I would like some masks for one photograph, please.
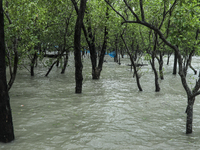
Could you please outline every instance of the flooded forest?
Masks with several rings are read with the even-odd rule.
[[[0,150],[7,150],[40,150],[78,149],[82,150],[103,149],[112,149],[116,150],[127,149],[200,149],[199,139],[200,133],[200,104],[199,100],[200,88],[200,39],[199,34],[200,16],[199,1],[193,0],[169,0],[161,1],[157,0],[147,1],[142,0],[134,1],[122,0],[124,1],[102,0],[93,1],[87,0],[69,0],[65,1],[59,0],[36,0],[32,1],[26,0],[0,0]]]

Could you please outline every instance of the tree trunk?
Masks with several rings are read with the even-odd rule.
[[[66,17],[65,26],[66,24],[65,29],[64,40],[63,44],[64,42],[63,46],[64,44],[62,55],[63,55],[65,51],[66,51],[66,55],[64,59],[64,65],[62,69],[61,74],[64,74],[68,63],[69,53],[69,48],[66,50],[67,37],[68,28],[71,16],[72,12],[67,19]]]
[[[173,74],[176,75],[177,71],[177,58],[178,60],[177,56],[177,52],[175,50],[174,55],[174,63],[173,70]]]
[[[99,79],[100,73],[98,72],[100,72],[97,68],[97,54],[95,44],[95,37],[92,33],[91,24],[89,21],[87,31],[85,26],[82,22],[82,27],[85,37],[86,40],[88,44],[90,52],[90,55],[92,67],[92,79]],[[79,11],[78,8],[77,4],[75,0],[71,0],[74,6],[77,13],[77,15]]]
[[[117,39],[118,35],[116,35],[115,44],[115,50],[116,54],[114,58],[114,62],[118,62],[118,37]]]
[[[160,79],[163,80],[164,80],[163,67],[163,55],[161,51],[160,53],[159,66],[159,71]]]
[[[14,61],[13,68],[12,70],[11,57],[10,51],[9,53],[7,59],[8,57],[10,72],[10,79],[8,83],[8,91],[10,90],[15,80],[17,72],[18,64],[19,56],[18,58],[17,43],[17,38],[15,38],[13,43],[14,53]]]
[[[92,75],[93,79],[99,79],[100,77],[101,69],[97,67],[92,71]]]
[[[13,139],[14,141],[14,134],[12,118],[11,110],[10,105],[10,99],[8,93],[6,77],[6,73],[5,56],[5,50],[4,31],[4,19],[2,5],[2,0],[0,0],[0,142],[6,142],[4,143],[11,142]]]
[[[59,67],[60,61],[62,56],[61,55],[59,50],[58,53],[57,60],[56,67]]]
[[[192,98],[188,98],[188,105],[186,111],[187,115],[186,128],[186,134],[188,134],[192,133],[192,129],[193,117],[193,106],[195,99],[196,98],[190,99]]]
[[[45,76],[47,77],[50,72],[55,64],[56,64],[58,60],[56,60],[51,66]]]
[[[34,54],[32,59],[31,62],[31,76],[34,76],[34,70],[35,64],[37,57],[37,52],[34,53],[36,54]]]
[[[118,64],[121,65],[120,58],[120,54],[117,56],[119,56],[118,61],[119,59]]]
[[[68,52],[67,50],[66,55],[64,62],[64,65],[62,69],[61,74],[64,74],[68,63],[68,59],[69,55],[68,57],[69,53],[69,50]]]
[[[75,64],[75,80],[76,82],[75,93],[82,93],[82,82],[83,78],[82,73],[82,69],[83,67],[81,59],[81,45],[80,41],[81,35],[81,29],[83,22],[84,15],[86,6],[86,1],[88,0],[81,0],[80,4],[80,8],[78,14],[75,27],[74,42],[74,48]]]
[[[189,55],[188,60],[187,58],[187,63],[185,67],[186,69],[185,70],[185,74],[187,74],[188,65],[192,70],[193,70],[195,75],[197,74],[197,71],[193,68],[191,64],[192,60],[192,57],[195,51],[195,49],[193,49]]]
[[[130,58],[134,69],[134,73],[136,76],[136,80],[139,91],[143,91],[140,84],[139,77],[136,67],[136,66],[132,57],[131,55]],[[131,54],[129,53],[128,53],[129,55]]]
[[[99,79],[100,77],[100,73],[101,73],[104,61],[104,58],[107,46],[107,42],[108,36],[107,38],[108,33],[107,29],[107,25],[105,25],[104,32],[104,39],[102,48],[100,53],[98,67],[95,67],[92,71],[93,80],[94,79]],[[107,18],[106,22],[108,20],[108,16],[109,16],[108,12],[108,8],[107,6],[106,15],[106,20]]]
[[[118,62],[118,50],[117,49],[115,50],[116,54],[114,57],[114,62]]]
[[[167,64],[168,66],[169,64],[169,60],[171,55],[168,53]]]
[[[132,65],[134,69],[134,73],[136,76],[136,80],[139,91],[143,91],[141,86],[140,83],[138,74],[135,63],[134,64],[134,60],[130,53],[130,52],[125,40],[124,39],[122,34],[121,36],[122,40],[125,45],[125,46],[127,50],[127,52],[130,58],[132,64],[131,65],[131,71],[132,69]]]
[[[155,91],[158,92],[160,91],[160,87],[158,81],[159,77],[158,79],[158,75],[157,71],[155,67],[155,57],[156,53],[157,41],[157,36],[158,38],[157,33],[155,33],[155,38],[153,50],[152,55],[152,61],[150,60],[151,65],[154,72],[155,78]]]
[[[152,58],[152,62],[151,60],[150,63],[152,67],[155,77],[155,91],[158,92],[160,91],[160,87],[158,81],[159,77],[158,79],[158,74],[156,69],[155,66],[155,58]]]
[[[88,40],[88,43],[90,51],[90,56],[92,67],[92,79],[99,79],[100,74],[98,73],[97,74],[94,72],[98,72],[97,69],[96,70],[97,62],[97,56],[95,44],[95,37],[92,33],[91,26],[91,24],[89,24],[88,30],[90,41],[90,43]]]

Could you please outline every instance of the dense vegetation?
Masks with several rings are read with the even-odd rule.
[[[92,67],[92,79],[100,79],[100,74],[103,68],[104,58],[106,52],[115,51],[116,55],[114,60],[120,64],[120,58],[125,53],[129,55],[137,82],[138,89],[142,91],[139,79],[138,71],[139,61],[140,57],[145,57],[150,63],[155,76],[155,92],[161,91],[158,80],[164,80],[163,67],[163,59],[164,55],[170,56],[174,53],[174,67],[173,74],[177,73],[177,62],[179,67],[178,70],[183,86],[187,94],[188,104],[186,111],[187,115],[186,133],[192,133],[193,105],[195,101],[195,97],[200,94],[200,78],[197,78],[194,86],[191,89],[186,79],[188,67],[192,68],[197,75],[197,71],[191,66],[192,56],[199,55],[200,51],[199,29],[200,21],[200,0],[154,0],[150,1],[144,0],[139,0],[135,1],[125,0],[121,1],[107,0],[88,1],[84,0],[79,1],[75,0],[32,0],[4,0],[2,13],[4,17],[5,46],[0,45],[0,52],[5,50],[5,63],[10,73],[7,85],[1,88],[9,90],[13,84],[19,67],[23,67],[27,69],[31,76],[34,76],[34,69],[39,61],[45,62],[44,64],[47,68],[46,76],[48,76],[51,70],[55,65],[61,68],[61,73],[65,73],[70,52],[74,52],[76,72],[76,93],[82,93],[82,67],[81,56],[89,49]],[[0,83],[6,78],[0,76]],[[4,140],[2,136],[1,141],[8,142],[12,140]],[[160,64],[157,69],[155,63]],[[0,66],[0,69],[5,66]]]

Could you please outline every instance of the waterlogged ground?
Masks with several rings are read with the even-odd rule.
[[[132,77],[132,73],[129,66],[125,65],[131,62],[127,57],[121,60],[123,65],[119,65],[113,62],[113,58],[106,56],[107,61],[104,65],[100,80],[91,80],[91,64],[89,58],[84,58],[84,66],[83,73],[84,79],[83,90],[83,94],[75,94],[74,69],[73,55],[69,60],[69,65],[64,76],[60,74],[60,68],[54,68],[48,77],[44,77],[47,70],[45,67],[37,68],[35,77],[30,77],[29,73],[24,69],[18,71],[17,79],[10,92],[11,105],[13,114],[13,119],[15,134],[15,139],[12,143],[6,144],[0,143],[0,150],[90,150],[104,149],[123,150],[143,150],[168,149],[172,150],[183,149],[200,149],[200,106],[199,97],[197,97],[194,107],[194,117],[193,134],[189,135],[185,135],[185,126],[186,116],[184,112],[186,107],[187,102],[186,95],[180,81],[179,76],[172,76],[173,56],[169,66],[164,65],[164,73],[165,81],[160,81],[161,91],[156,94],[154,84],[154,76],[149,65],[142,68],[141,84],[144,91],[140,93],[137,88],[135,79]],[[200,67],[200,58],[196,56],[193,60],[193,65],[196,69]],[[194,83],[194,78],[192,70],[188,71],[188,82]]]

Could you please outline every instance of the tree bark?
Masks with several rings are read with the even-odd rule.
[[[95,36],[92,34],[91,25],[89,22],[88,32],[90,40],[90,42],[88,42],[89,47],[90,51],[90,57],[92,65],[92,79],[99,79],[99,75],[98,71],[99,72],[96,68],[97,64],[97,54],[95,44]]]
[[[66,54],[64,61],[64,65],[62,69],[61,74],[64,74],[68,63],[69,51],[67,51]]]
[[[114,62],[118,62],[118,34],[116,35],[115,44],[115,50],[116,54],[114,58]]]
[[[81,45],[80,41],[81,35],[81,30],[83,22],[84,15],[86,6],[86,1],[88,0],[81,0],[80,4],[80,8],[78,14],[75,27],[74,42],[74,48],[75,64],[75,80],[76,82],[75,93],[82,93],[82,79],[83,81],[82,71],[83,67],[81,59]]]
[[[12,60],[11,51],[10,53],[8,46],[7,49],[7,56],[9,64],[10,74],[10,79],[8,83],[8,91],[10,90],[15,80],[16,75],[17,73],[18,65],[19,55],[18,57],[17,44],[18,40],[17,37],[14,37],[13,40],[13,44],[14,60],[13,68],[12,70],[11,58]],[[8,12],[4,12],[4,13],[7,18],[9,22],[9,24],[12,24],[12,22],[9,16],[9,13]],[[8,7],[8,5],[5,6]]]
[[[141,86],[140,83],[139,78],[140,78],[137,71],[136,66],[132,57],[131,55],[130,58],[134,69],[134,73],[136,76],[136,80],[139,91],[143,91]],[[131,54],[129,53],[128,53],[129,55]]]
[[[58,60],[56,60],[51,66],[47,72],[45,76],[47,77],[50,72],[55,64],[56,64]]]
[[[31,76],[34,76],[34,69],[37,58],[37,52],[35,52],[31,61]]]
[[[97,64],[97,54],[95,44],[95,38],[93,34],[92,33],[90,22],[89,23],[87,30],[86,29],[85,25],[82,22],[82,27],[85,37],[86,40],[88,44],[90,51],[90,55],[92,66],[92,79],[99,79],[101,71],[102,71],[103,61],[104,63],[103,59],[104,61],[105,52],[103,51],[97,53],[100,54],[99,58],[100,56],[98,67]],[[77,4],[75,0],[71,0],[74,6],[77,13],[78,15],[79,10],[77,6]],[[104,41],[102,50],[104,50],[106,48],[107,44],[107,40],[106,38],[106,43],[105,40],[105,31],[104,34]],[[108,20],[108,6],[107,9],[106,16]],[[105,27],[106,35],[108,34],[106,26]],[[89,37],[90,39],[90,40],[88,39]],[[106,37],[107,38],[107,35]]]
[[[156,69],[155,66],[155,58],[152,58],[152,62],[151,60],[150,63],[152,67],[155,77],[155,91],[158,92],[160,91],[160,87],[158,81],[159,77],[158,79],[158,74]]]
[[[163,56],[162,52],[160,52],[159,65],[159,71],[160,79],[163,80],[164,80],[163,67]]]
[[[172,53],[170,52],[168,52],[167,61],[167,65],[169,65],[169,60],[171,56]]]
[[[158,75],[155,65],[155,59],[156,51],[157,43],[157,39],[158,37],[156,32],[155,34],[155,38],[153,50],[152,55],[152,61],[150,60],[151,65],[154,72],[155,78],[155,91],[158,92],[160,91],[160,87],[158,81],[159,77],[158,79]]]
[[[178,52],[174,51],[174,60],[173,73],[175,76],[177,73],[177,62],[178,56],[177,58],[177,53]]]
[[[97,74],[96,75],[98,79],[99,79],[101,71],[102,71],[103,64],[104,62],[104,58],[107,46],[108,35],[108,31],[106,23],[107,23],[109,17],[109,13],[108,12],[109,8],[107,6],[106,13],[106,21],[104,29],[104,39],[103,44],[100,55],[99,60],[98,67],[96,69],[95,73],[99,73]]]
[[[192,133],[192,129],[193,117],[193,107],[195,99],[196,98],[188,98],[188,105],[186,111],[187,115],[186,128],[186,134],[188,134]]]
[[[4,143],[11,142],[13,139],[14,141],[14,134],[12,118],[10,103],[10,100],[7,87],[6,74],[5,55],[5,50],[4,31],[4,20],[2,4],[2,0],[0,0],[0,142],[6,142]]]
[[[65,55],[64,61],[64,65],[62,69],[61,74],[64,74],[68,63],[69,53],[69,48],[66,50],[67,42],[66,44],[67,39],[67,35],[68,29],[69,24],[72,13],[71,13],[67,19],[66,17],[65,27],[64,42],[63,41],[64,44],[63,51],[66,51],[66,57]]]
[[[134,60],[131,54],[130,53],[130,52],[125,40],[124,39],[122,34],[121,36],[122,40],[125,45],[125,46],[127,50],[127,52],[130,58],[132,64],[131,67],[131,71],[132,69],[132,65],[134,69],[134,73],[136,76],[136,80],[139,91],[143,91],[141,85],[140,86],[139,76],[137,71],[136,66],[134,62]]]
[[[12,67],[11,61],[10,58],[11,60],[11,55],[9,49],[8,52],[8,56],[7,56],[9,64],[10,72],[10,79],[8,83],[8,91],[10,90],[15,80],[17,72],[19,58],[17,48],[17,38],[15,38],[13,43],[14,55],[14,59],[13,70]]]
[[[92,72],[92,78],[95,79],[99,79],[100,77],[100,73],[101,73],[104,61],[104,58],[107,46],[108,34],[107,24],[106,26],[105,24],[104,31],[104,39],[102,48],[100,52],[99,58],[99,62],[97,67],[95,64],[95,63],[91,65],[93,65]],[[97,51],[93,52],[93,55],[91,52],[91,60],[92,62],[97,62],[97,56],[96,52]],[[109,16],[108,12],[108,8],[107,6],[106,13],[106,21],[108,20]]]

